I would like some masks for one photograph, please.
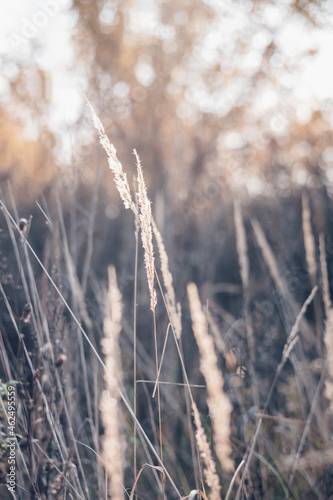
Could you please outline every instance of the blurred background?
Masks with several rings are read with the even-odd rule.
[[[141,157],[155,217],[170,251],[181,266],[190,264],[189,275],[195,272],[214,280],[217,262],[207,259],[216,253],[216,235],[225,242],[229,242],[232,192],[237,192],[245,205],[260,205],[262,215],[269,206],[288,227],[294,214],[296,220],[300,212],[300,192],[309,189],[314,221],[321,232],[329,222],[324,216],[326,200],[331,196],[333,179],[332,106],[333,72],[331,49],[333,45],[333,5],[331,1],[317,0],[252,1],[174,0],[97,1],[45,0],[23,2],[14,0],[1,6],[0,125],[1,129],[0,176],[2,189],[9,204],[8,183],[22,214],[27,217],[36,210],[36,200],[47,194],[58,181],[64,210],[73,209],[73,195],[75,191],[76,217],[94,215],[95,261],[124,259],[131,244],[125,235],[133,223],[132,218],[123,212],[85,102],[85,96],[90,100],[100,117],[132,184],[136,168],[132,151],[135,147]],[[86,236],[75,223],[79,242],[73,250],[75,262],[84,257]],[[207,264],[200,269],[203,252]],[[195,251],[199,240],[202,251]],[[194,250],[188,260],[187,249]]]
[[[333,177],[332,110],[333,69],[331,51],[333,40],[333,5],[331,1],[317,0],[252,1],[172,0],[99,1],[71,0],[14,0],[1,6],[0,81],[0,125],[1,129],[0,176],[2,189],[6,192],[9,180],[18,206],[34,206],[39,195],[57,179],[62,178],[61,192],[77,190],[86,210],[90,210],[98,192],[95,210],[99,215],[102,227],[116,227],[120,212],[118,199],[85,102],[86,95],[96,109],[132,183],[135,168],[132,150],[136,147],[142,160],[154,213],[162,233],[168,220],[168,234],[184,239],[184,231],[190,221],[220,220],[233,189],[251,204],[254,198],[264,205],[276,197],[291,200],[304,189],[311,188],[314,193],[314,216],[319,224],[325,224],[321,217],[323,196],[330,196]]]
[[[274,191],[287,197],[293,188],[313,186],[322,174],[329,183],[333,176],[333,151],[331,142],[333,70],[331,51],[333,40],[333,6],[331,1],[317,0],[250,1],[204,0],[186,1],[139,0],[131,1],[14,0],[1,5],[0,51],[1,65],[0,93],[1,115],[1,143],[0,170],[2,178],[9,177],[14,186],[25,186],[26,196],[34,195],[61,172],[71,181],[88,185],[95,181],[96,166],[101,160],[96,160],[96,137],[85,104],[85,94],[95,107],[127,170],[134,173],[132,149],[137,148],[142,160],[153,197],[162,190],[164,199],[184,205],[201,186],[202,203],[208,203],[215,191],[227,183],[246,190],[251,195],[271,196]]]

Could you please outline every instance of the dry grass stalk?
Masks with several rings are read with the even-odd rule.
[[[214,348],[214,343],[213,339],[209,334],[205,314],[202,308],[197,288],[193,282],[187,285],[187,291],[189,299],[193,331],[199,348],[200,356],[200,369],[205,377],[208,395],[208,405],[214,426],[214,437],[216,453],[223,469],[228,472],[234,471],[234,465],[233,461],[230,457],[231,452],[230,435],[230,418],[232,407],[230,402],[223,389],[224,385],[223,376],[217,365],[217,357]]]
[[[153,313],[154,327],[154,335],[155,355],[157,390],[158,404],[159,426],[159,436],[161,461],[163,461],[163,438],[162,429],[161,408],[159,382],[159,373],[158,369],[159,365],[158,359],[157,338],[156,321],[155,310],[157,302],[157,297],[154,285],[155,266],[154,262],[153,239],[153,235],[151,222],[152,218],[151,207],[151,203],[148,198],[140,159],[135,149],[133,152],[136,158],[137,166],[138,195],[139,215],[139,221],[141,230],[141,234],[144,251],[144,257],[148,284],[150,295],[150,307]]]
[[[239,200],[235,198],[234,201],[234,215],[236,234],[236,239],[238,258],[240,267],[240,271],[243,288],[247,291],[249,284],[249,263],[248,256],[246,235],[243,218],[241,207]]]
[[[152,228],[151,224],[152,218],[151,207],[151,203],[148,198],[140,159],[135,149],[134,153],[137,162],[138,198],[140,212],[139,217],[142,241],[145,255],[145,264],[150,296],[150,307],[152,311],[154,311],[157,303],[157,297],[154,285],[154,274],[155,270],[154,261],[154,255],[152,237]]]
[[[322,281],[322,292],[326,318],[328,318],[332,307],[329,288],[329,283],[327,267],[326,255],[325,242],[324,235],[321,233],[319,237],[320,261]]]
[[[269,269],[271,275],[279,292],[284,295],[286,294],[286,288],[278,268],[276,260],[271,248],[258,221],[254,219],[251,221],[254,232],[258,243],[262,251],[264,258]]]
[[[197,445],[205,467],[204,469],[204,473],[206,480],[206,482],[210,489],[210,500],[220,500],[220,485],[219,478],[216,471],[216,465],[213,459],[211,452],[210,446],[203,428],[198,410],[196,405],[193,400],[192,406],[196,430],[196,434],[195,434]]]
[[[325,384],[325,392],[326,396],[330,403],[330,411],[333,412],[333,310],[331,307],[327,317],[324,336],[324,342],[326,347],[327,365],[328,371]]]
[[[234,201],[234,214],[236,234],[236,239],[238,258],[242,283],[244,291],[244,303],[247,339],[249,349],[251,364],[251,370],[254,374],[254,366],[253,366],[255,355],[255,345],[253,331],[252,320],[249,308],[249,264],[247,242],[245,229],[241,206],[239,200],[235,198]],[[255,400],[255,404],[259,405],[259,397],[256,393]]]
[[[122,480],[123,448],[121,438],[121,426],[120,428],[121,416],[119,410],[119,399],[118,382],[121,377],[121,371],[119,362],[120,356],[118,344],[118,338],[122,328],[121,324],[122,314],[122,300],[120,292],[117,285],[116,273],[114,267],[108,268],[109,284],[107,299],[107,312],[104,322],[104,333],[105,337],[101,341],[105,359],[106,370],[104,374],[106,389],[102,393],[100,405],[102,420],[105,428],[105,432],[103,442],[103,455],[107,472],[109,477],[109,493],[112,499],[119,500],[123,498]]]
[[[298,334],[300,327],[301,322],[307,309],[307,308],[314,298],[318,290],[318,286],[315,286],[306,300],[303,305],[290,332],[282,354],[282,362],[285,363],[298,339]]]
[[[254,363],[255,357],[255,342],[253,328],[252,318],[249,305],[250,298],[249,289],[249,265],[247,241],[241,205],[238,199],[234,198],[234,214],[236,235],[236,239],[238,258],[242,283],[244,291],[244,307],[246,327],[247,341],[250,356],[249,365],[253,380],[252,386],[253,400],[255,405],[259,408],[260,402],[260,398]]]
[[[225,356],[227,352],[227,348],[220,331],[218,325],[217,325],[213,316],[209,309],[207,309],[207,319],[215,340],[215,344],[220,353],[221,353]]]
[[[300,324],[308,306],[310,304],[318,290],[316,285],[312,290],[309,296],[303,305],[298,315],[289,335],[283,351],[281,362],[279,364],[265,404],[262,414],[263,416],[259,419],[254,437],[253,436],[251,447],[248,453],[243,473],[243,477],[237,493],[236,499],[238,499],[243,483],[245,477],[246,477],[254,451],[259,435],[264,415],[268,407],[272,397],[275,386],[285,363],[289,357],[292,350],[299,338],[298,333]]]
[[[307,265],[310,277],[312,286],[315,286],[317,279],[317,267],[315,255],[315,241],[312,229],[311,220],[311,213],[310,209],[308,196],[304,193],[302,197],[302,218],[303,228],[304,242],[306,258]]]
[[[157,243],[159,251],[161,263],[161,268],[163,279],[164,284],[167,292],[165,297],[171,320],[177,336],[178,340],[181,338],[182,329],[181,320],[181,308],[179,303],[176,303],[176,299],[173,284],[173,278],[171,273],[169,269],[169,263],[162,236],[161,235],[153,218],[152,219],[152,226],[153,230]]]
[[[322,292],[325,311],[326,318],[326,322],[324,336],[324,341],[326,349],[327,363],[328,371],[325,384],[325,394],[330,403],[330,411],[333,412],[333,309],[330,295],[328,274],[326,257],[326,253],[324,236],[321,232],[319,239],[320,257],[320,261],[322,281]]]
[[[131,208],[135,215],[137,213],[135,204],[133,201],[126,174],[124,173],[122,165],[117,157],[117,151],[113,144],[109,140],[105,132],[103,125],[89,101],[86,100],[92,114],[93,123],[98,132],[101,145],[104,149],[108,157],[109,166],[114,175],[115,184],[126,209]]]

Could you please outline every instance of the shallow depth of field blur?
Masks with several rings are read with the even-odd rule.
[[[330,286],[333,275],[333,3],[329,0],[13,0],[0,5],[0,426],[0,498],[12,498],[5,485],[8,468],[6,409],[9,380],[17,387],[16,447],[16,498],[113,498],[104,457],[105,424],[100,411],[104,385],[103,370],[91,347],[104,359],[102,344],[109,267],[114,265],[123,306],[118,358],[122,378],[121,387],[151,443],[159,451],[159,413],[163,432],[163,463],[181,496],[166,477],[123,403],[118,400],[123,497],[150,500],[166,498],[214,499],[204,473],[205,463],[197,448],[193,418],[184,372],[171,330],[165,343],[170,319],[156,278],[157,299],[156,316],[158,360],[162,362],[160,373],[160,405],[152,395],[156,378],[154,329],[140,234],[136,267],[136,218],[122,205],[87,103],[87,98],[100,119],[124,169],[133,194],[137,189],[135,148],[140,157],[154,219],[164,241],[177,301],[182,309],[181,353],[219,478],[221,499],[333,499],[333,326]],[[224,391],[231,402],[230,439],[235,468],[245,460],[236,476],[225,471],[214,451],[214,427],[207,403],[206,381],[200,370],[200,357],[193,330],[186,286],[192,281],[197,287],[224,382]],[[274,381],[289,335],[303,304],[317,284],[319,290],[305,311],[297,331],[299,340]],[[240,225],[245,228],[249,283],[244,289],[244,256],[240,247]],[[162,282],[159,252],[154,238],[156,272]],[[22,217],[28,221],[28,231],[19,231],[16,225]],[[249,327],[254,335],[253,353],[249,344]],[[259,424],[256,447],[248,454]],[[27,303],[33,309],[25,319]],[[136,392],[134,388],[134,363],[136,367]],[[91,344],[82,335],[80,324]],[[136,275],[137,299],[134,305]]]

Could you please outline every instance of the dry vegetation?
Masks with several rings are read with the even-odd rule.
[[[201,274],[183,266],[188,291],[175,289],[169,263],[178,259],[167,253],[163,239],[152,216],[140,160],[136,152],[138,193],[132,194],[124,171],[98,117],[91,111],[123,204],[133,210],[133,241],[128,248],[128,270],[121,259],[115,268],[91,263],[86,289],[82,287],[83,266],[77,258],[80,239],[71,240],[73,233],[57,190],[42,199],[34,219],[20,220],[9,185],[1,200],[2,251],[0,296],[1,328],[1,478],[5,482],[9,452],[6,414],[8,387],[15,384],[17,395],[16,448],[17,458],[17,498],[113,498],[200,498],[207,499],[229,498],[331,498],[333,486],[331,431],[333,331],[328,265],[331,261],[331,249],[324,248],[330,234],[317,234],[312,222],[311,199],[319,193],[311,192],[298,196],[293,225],[300,228],[297,232],[286,224],[286,233],[277,236],[288,241],[292,252],[281,247],[274,251],[278,228],[266,225],[281,208],[267,202],[267,215],[246,200],[247,217],[240,197],[233,199],[227,244],[216,261],[216,269],[232,251],[236,291],[225,280],[229,269],[222,267],[215,282],[207,283],[202,262]],[[88,234],[95,234],[84,214],[76,214],[75,224]],[[292,276],[287,271],[304,262]],[[108,283],[96,273],[108,273]],[[142,236],[143,254],[139,246],[138,233]],[[185,257],[190,260],[197,243]],[[155,245],[160,255],[155,259]],[[294,263],[289,260],[294,251]]]
[[[285,28],[310,37],[328,25],[330,1],[202,0],[131,1],[127,0],[72,0],[45,28],[45,32],[64,15],[71,27],[72,70],[68,70],[68,83],[85,90],[94,106],[83,102],[72,124],[59,132],[52,120],[64,111],[57,103],[57,81],[43,65],[43,29],[28,44],[34,57],[30,63],[23,57],[1,59],[0,147],[0,498],[35,499],[111,499],[270,500],[333,499],[333,318],[332,295],[333,258],[332,119],[328,100],[307,102],[294,84],[305,69],[313,66],[316,48],[289,47],[284,38]],[[8,414],[14,386],[16,397],[15,446],[16,464],[16,489],[14,498],[5,487],[10,457]]]

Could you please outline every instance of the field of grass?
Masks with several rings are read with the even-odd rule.
[[[158,218],[145,187],[144,169],[136,152],[137,177],[132,188],[100,121],[91,108],[95,125],[109,162],[109,183],[114,181],[124,206],[117,217],[105,218],[106,196],[98,184],[89,193],[67,187],[60,178],[39,198],[35,206],[25,206],[11,190],[10,184],[4,184],[0,202],[0,381],[0,497],[24,499],[200,499],[333,499],[332,411],[333,407],[333,313],[330,290],[332,270],[332,203],[323,181],[306,191],[292,190],[287,197],[248,198],[225,185],[201,208],[189,202],[184,211],[171,203]],[[15,455],[15,480],[12,489],[7,475]]]

